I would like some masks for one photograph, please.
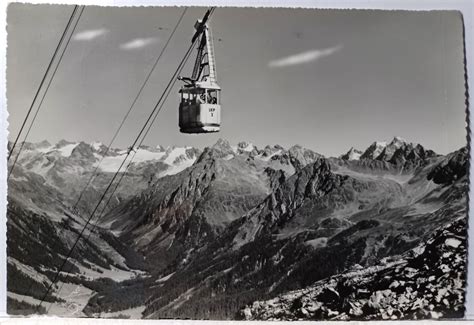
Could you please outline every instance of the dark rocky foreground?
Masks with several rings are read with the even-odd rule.
[[[466,220],[462,218],[438,230],[431,239],[396,259],[387,259],[381,264],[366,268],[356,264],[347,272],[319,281],[308,288],[287,293],[267,301],[256,301],[239,312],[240,319],[253,320],[346,320],[354,319],[363,320],[381,319],[386,320],[446,318],[462,317],[464,312],[463,302],[465,293],[467,252],[466,243]]]

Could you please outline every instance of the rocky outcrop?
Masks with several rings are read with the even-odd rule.
[[[339,158],[343,160],[359,160],[363,152],[354,148],[355,147],[351,147],[348,152],[340,156]]]
[[[382,319],[386,320],[451,318],[463,316],[466,279],[466,260],[467,256],[466,237],[466,218],[462,218],[435,232],[431,239],[405,254],[396,260],[386,260],[381,264],[365,269],[356,266],[342,274],[319,281],[310,287],[282,295],[267,301],[257,301],[242,309],[239,314],[240,318],[251,320],[345,320],[353,319],[364,320]]]
[[[263,236],[264,233],[271,234],[277,227],[281,228],[295,216],[296,212],[307,200],[311,201],[316,200],[326,195],[335,189],[340,187],[344,181],[344,177],[339,175],[333,174],[329,163],[326,159],[320,158],[313,163],[308,165],[280,185],[255,209],[258,213],[248,215],[243,218],[249,226],[242,227],[236,235],[235,240],[241,245],[253,239],[257,236]],[[254,219],[252,222],[248,219]],[[250,236],[250,233],[254,234]]]
[[[387,143],[385,142],[378,141],[373,143],[363,152],[363,153],[360,157],[360,159],[377,159],[382,152],[383,152],[387,145]]]
[[[429,179],[438,184],[451,184],[457,180],[463,177],[467,174],[468,168],[468,163],[469,159],[467,146],[455,152],[450,154],[440,163],[428,174],[428,179]]]
[[[427,150],[419,144],[410,143],[399,137],[394,137],[390,143],[384,142],[374,142],[360,157],[360,159],[367,159],[388,162],[394,165],[406,168],[414,168],[422,165],[426,165],[427,160],[437,156],[432,150]]]
[[[334,159],[320,158],[289,176],[270,168],[265,170],[272,180],[272,191],[262,202],[228,225],[220,235],[197,251],[184,265],[169,269],[160,276],[174,272],[161,288],[150,296],[149,303],[144,315],[151,318],[171,317],[200,318],[210,313],[211,306],[225,310],[217,313],[221,317],[235,317],[232,312],[239,303],[254,301],[256,297],[270,298],[293,289],[305,287],[349,269],[367,269],[375,272],[406,259],[403,254],[431,236],[433,229],[465,215],[465,181],[459,178],[450,190],[439,196],[438,191],[445,192],[438,185],[430,183],[426,174],[443,159],[425,158],[424,165],[413,168],[401,175],[399,167],[387,161],[365,159],[358,161],[336,163]],[[300,310],[298,300],[291,304],[287,312],[297,319],[300,312],[315,318],[326,319],[341,315],[342,311],[327,306],[341,303],[335,296],[346,294],[342,286],[318,292],[319,302],[329,304],[318,311],[319,316],[314,316],[308,308],[293,315],[293,310]],[[364,297],[369,301],[372,293],[361,287],[357,301]],[[373,296],[371,304],[387,299],[382,292],[381,297]],[[356,314],[345,314],[349,319],[358,318]],[[184,295],[188,297],[185,301],[174,304]],[[200,302],[205,299],[209,302],[204,307]],[[416,194],[418,201],[411,199]]]

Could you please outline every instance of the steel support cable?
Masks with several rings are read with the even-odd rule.
[[[113,190],[102,210],[99,214],[99,217],[97,221],[93,226],[93,228],[97,226],[100,219],[100,218],[104,216],[105,211],[119,186],[131,165],[138,151],[134,151],[134,152],[126,167],[122,173]],[[148,134],[157,117],[161,111],[168,97],[171,92],[173,87],[176,82],[176,78],[172,84],[171,88],[169,89],[152,121],[149,125],[147,130],[144,135],[138,146],[138,148],[142,145]]]
[[[105,212],[114,196],[115,193],[120,185],[131,165],[135,157],[137,152],[135,150],[132,156],[117,182],[116,183],[114,188],[107,201],[98,215],[97,221],[93,224],[85,240],[88,241],[90,237],[99,224],[100,219],[105,216]],[[152,121],[153,123],[158,115],[172,90],[172,87],[171,87],[160,106],[160,108],[155,116]],[[150,130],[152,125],[150,124],[141,141],[138,147],[140,147],[145,139]],[[72,270],[72,263],[70,268],[63,277],[67,278]],[[62,282],[58,290],[58,294],[61,292],[65,282]],[[52,302],[47,310],[48,314],[53,305]],[[176,78],[173,84],[176,82]]]
[[[160,106],[148,127],[146,131],[137,148],[138,150],[143,143],[151,129],[151,128],[162,109],[177,80],[175,77],[172,82],[160,105]],[[136,155],[137,151],[134,151],[134,153],[131,158],[129,162],[123,172],[109,198],[99,215],[99,218],[103,216],[105,211],[113,196],[120,184],[126,173],[130,167]],[[214,8],[212,8],[210,12],[209,17],[213,14]],[[189,51],[188,57],[184,59],[186,63],[191,53]],[[97,226],[99,219],[96,223],[93,227]],[[179,74],[182,68],[180,68]]]
[[[72,37],[84,10],[86,6],[80,6],[82,7],[71,33],[69,36],[64,48],[58,60],[58,62],[55,68],[43,94],[40,102],[33,117],[29,126],[26,134],[21,144],[18,152],[13,163],[9,173],[6,180],[8,180],[13,172],[15,166],[18,160],[22,150],[30,132],[38,114],[41,108],[43,102],[49,89],[60,64]]]
[[[15,148],[32,110],[38,96],[40,92],[48,74],[52,65],[61,46],[72,22],[76,12],[79,6],[75,5],[72,13],[69,19],[57,46],[49,63],[41,81],[35,94],[31,104],[23,121],[19,131],[13,143],[8,155],[7,161],[9,161],[12,154]]]
[[[73,207],[73,212],[75,211],[83,196],[86,190],[95,178],[97,175],[98,170],[103,160],[110,150],[112,145],[122,128],[124,124],[134,107],[137,101],[155,69],[163,54],[175,33],[181,22],[187,10],[187,7],[185,7],[172,31],[166,42],[163,47],[159,55],[155,61],[141,86],[130,107],[124,116],[120,124],[112,138],[109,143],[106,150],[95,169],[89,178],[81,192]]]
[[[175,33],[181,22],[187,10],[186,6],[183,11],[179,17],[177,22],[164,45],[162,49],[149,72],[145,78],[137,94],[131,104],[128,110],[124,116],[119,126],[115,132],[107,147],[106,151],[88,180],[85,186],[82,190],[72,209],[72,212],[77,215],[76,209],[82,198],[87,188],[93,180],[97,175],[98,169],[104,158],[110,150],[112,145],[119,133],[128,117],[133,109],[133,108],[155,69],[163,54]],[[31,288],[30,284],[30,287],[29,292]]]
[[[80,19],[85,8],[85,6],[76,5],[70,18],[56,50],[60,49],[62,42],[63,42],[69,28],[74,20],[75,15],[79,7],[81,7],[80,12],[72,30],[72,31],[69,35],[67,42],[60,56],[56,66],[48,83],[45,91],[42,97],[37,109],[29,126],[26,134],[16,156],[9,173],[7,179],[8,180],[13,172],[15,166],[18,160],[23,147],[35,121],[39,111],[47,93],[61,61],[70,42],[71,38],[74,33]],[[54,60],[56,53],[55,53],[47,69],[48,72]],[[31,107],[32,108],[41,87],[40,86]],[[27,292],[31,291],[33,285],[33,281],[28,288]],[[42,84],[47,79],[45,77],[40,84]],[[10,155],[13,151],[13,146]],[[20,133],[17,138],[18,140]],[[46,77],[47,73],[46,72],[45,76]]]
[[[114,188],[107,201],[102,209],[96,222],[92,227],[93,227],[90,232],[89,235],[95,227],[97,227],[100,218],[104,216],[105,211],[110,203],[115,193],[132,164],[135,157],[137,153],[135,150],[132,156],[117,182],[116,183]],[[149,125],[148,128],[139,144],[138,145],[138,149],[142,145],[152,126],[163,107],[176,81],[175,78],[171,87],[168,91],[163,100],[159,108],[152,121]]]
[[[93,224],[85,240],[88,241],[90,237],[94,231],[97,227],[101,218],[105,216],[105,212],[114,196],[115,193],[120,185],[132,163],[137,153],[135,150],[132,156],[117,182],[116,183],[114,188],[107,201],[98,215],[97,221]],[[138,149],[142,145],[151,128],[153,124],[163,107],[172,90],[175,83],[177,79],[174,79],[173,83],[165,96],[158,110],[139,144],[138,145]],[[70,269],[66,273],[65,278],[68,277],[72,270],[72,263]],[[61,292],[65,282],[62,282],[59,288],[58,292]],[[51,303],[47,310],[48,313],[52,306],[52,305]]]
[[[131,151],[128,151],[124,159],[115,173],[94,209],[73,245],[69,251],[60,268],[57,272],[53,280],[50,284],[47,291],[38,305],[36,310],[38,310],[50,292],[52,287],[58,279],[61,272],[82,236],[84,232],[90,223],[95,214],[99,208],[107,193],[113,184],[123,166],[130,155]],[[175,79],[182,69],[194,46],[196,41],[195,38],[177,68],[167,86],[154,107],[133,143],[129,148],[134,148],[138,142],[150,122],[155,114],[166,93]],[[213,7],[209,12],[208,16],[210,16],[214,10]]]
[[[129,109],[125,115],[119,127],[116,131],[109,144],[105,152],[85,186],[81,192],[78,199],[73,207],[73,213],[78,205],[85,191],[90,184],[97,175],[98,168],[109,151],[113,143],[119,132],[123,126],[125,121],[133,108],[150,77],[171,40],[180,24],[187,10],[187,7],[185,7],[179,18],[168,39],[154,63],[150,71],[146,77],[144,81],[132,103]],[[102,210],[99,214],[99,216],[103,214],[110,201],[114,194],[124,175],[129,168],[136,154],[135,151],[133,155],[121,176],[107,202]],[[61,292],[64,282],[63,282],[57,292]],[[86,240],[88,240],[93,230],[91,230]],[[71,270],[69,270],[66,275],[67,278]],[[48,307],[48,313],[52,305],[52,304]],[[169,91],[168,94],[164,100],[165,102],[169,94]],[[143,141],[143,139],[139,145],[140,147]],[[150,128],[149,128],[145,134],[147,134]]]
[[[172,82],[160,105],[160,106],[148,127],[137,148],[138,150],[143,143],[151,129],[151,128],[162,109],[177,80],[175,77]],[[137,151],[134,151],[134,153],[131,158],[129,162],[123,172],[109,198],[99,215],[99,218],[103,216],[105,211],[113,196],[120,184],[126,173],[130,167],[136,155]],[[212,8],[210,12],[209,17],[213,14],[214,8]],[[188,57],[184,59],[186,63],[191,53],[189,51]],[[98,223],[99,219],[96,223],[93,227],[95,227]],[[178,75],[182,69],[181,67]]]

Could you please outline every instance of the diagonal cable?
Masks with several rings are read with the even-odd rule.
[[[61,272],[85,231],[98,209],[117,177],[129,156],[132,150],[129,150],[121,164],[111,180],[91,214],[74,243],[56,274],[53,280],[50,284],[47,291],[39,304],[38,303],[37,310],[41,306],[51,290],[53,286],[58,279]],[[196,42],[196,38],[193,38],[192,43],[171,78],[168,84],[151,112],[130,148],[134,148],[145,131],[160,105],[168,90],[175,81],[179,73],[180,73]],[[205,16],[209,17],[215,8],[208,10]]]
[[[76,202],[73,207],[73,211],[75,211],[89,185],[90,185],[97,175],[98,170],[103,160],[109,151],[110,151],[111,147],[122,128],[125,122],[130,114],[143,90],[146,84],[150,78],[163,54],[181,22],[187,10],[187,7],[185,7],[175,26],[156,60],[155,61],[151,69],[145,79],[127,112],[124,116],[120,124],[112,138],[109,143],[106,150],[95,169],[89,178],[86,184],[82,190]]]
[[[32,128],[33,125],[40,110],[47,93],[56,73],[68,46],[72,36],[78,24],[84,10],[86,6],[80,6],[82,7],[77,20],[76,21],[72,31],[62,52],[60,56],[57,64],[47,85],[45,92],[44,92],[40,102],[31,122],[28,129],[26,134],[21,144],[18,152],[13,163],[9,173],[7,179],[8,180],[13,172],[13,171],[18,160],[24,145]]]
[[[7,160],[10,160],[12,154],[22,133],[28,119],[30,115],[37,98],[49,72],[52,65],[61,46],[72,22],[77,10],[79,6],[75,5],[72,13],[65,28],[58,44],[49,63],[42,79],[36,92],[28,111],[27,112],[26,116],[23,121],[19,131],[9,152]]]

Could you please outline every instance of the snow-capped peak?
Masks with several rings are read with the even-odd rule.
[[[63,157],[67,157],[71,156],[72,152],[79,144],[79,143],[68,142],[64,140],[62,140],[52,149],[59,152]]]
[[[414,154],[413,149],[425,151],[425,149],[420,145],[415,143],[409,142],[403,138],[399,136],[395,136],[390,142],[380,141],[375,142],[367,148],[367,150],[361,155],[360,159],[375,159],[381,161],[385,161],[389,162],[396,158],[398,160],[407,158],[404,156],[410,153]],[[429,150],[428,156],[432,156],[436,155],[433,151]],[[425,154],[421,154],[422,156]]]
[[[232,150],[232,149],[228,141],[221,138],[219,138],[216,143],[211,147],[214,149],[215,149],[223,151],[227,151]]]
[[[163,162],[169,165],[172,165],[176,163],[180,156],[185,156],[187,148],[188,150],[189,148],[190,147],[186,147],[178,148],[174,147],[169,149],[166,151],[166,157]]]
[[[391,141],[389,145],[391,145],[395,146],[400,147],[404,144],[407,144],[407,141],[401,137],[397,136],[395,136],[392,141]]]
[[[387,142],[385,141],[377,141],[374,143],[377,148],[385,148],[387,146]]]
[[[168,146],[166,149],[160,146],[155,147],[141,146],[138,148],[134,148],[133,151],[135,152],[134,157],[133,164],[139,164],[152,161],[161,162],[168,165],[168,169],[162,172],[161,176],[176,174],[177,173],[192,165],[198,156],[193,150],[197,150],[191,147],[182,147]],[[100,165],[100,169],[105,172],[116,172],[127,154],[129,150],[117,151],[117,155],[109,156],[104,157]]]
[[[366,159],[364,158],[372,159],[376,159],[388,145],[386,141],[377,141],[373,143],[372,143],[360,157],[361,158]]]
[[[349,151],[345,154],[341,155],[340,158],[344,160],[359,160],[363,152],[354,148],[355,147],[351,147]]]
[[[59,141],[55,146],[55,148],[59,148],[57,149],[64,147],[68,145],[75,144],[74,142],[68,141],[63,139]]]
[[[103,145],[103,143],[99,142],[95,141],[97,142],[93,142],[90,144],[94,150],[99,151]]]

